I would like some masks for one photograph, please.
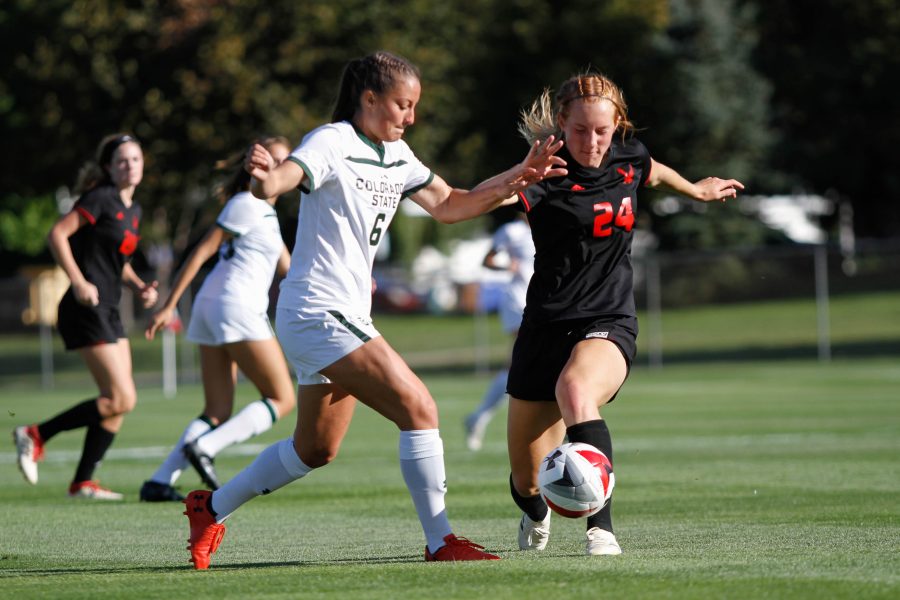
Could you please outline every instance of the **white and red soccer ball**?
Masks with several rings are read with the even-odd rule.
[[[554,449],[543,460],[538,469],[538,479],[541,495],[550,508],[564,517],[577,518],[590,516],[602,509],[611,496],[615,483],[611,462],[603,452],[591,445],[583,443],[566,443]]]

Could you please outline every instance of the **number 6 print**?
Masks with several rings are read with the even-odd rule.
[[[383,229],[379,226],[386,220],[386,215],[383,213],[379,213],[376,217],[372,230],[369,236],[369,242],[371,246],[377,246],[380,240],[383,233]]]

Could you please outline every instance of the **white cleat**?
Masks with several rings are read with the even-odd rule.
[[[589,529],[586,533],[586,555],[621,555],[622,551],[613,533],[596,527]]]
[[[550,532],[550,510],[548,509],[546,517],[541,521],[532,521],[527,514],[523,514],[520,522],[518,534],[518,545],[521,550],[544,550],[548,544]]]
[[[100,486],[97,481],[90,480],[71,484],[68,493],[68,497],[76,499],[101,500],[104,501],[120,501],[124,498],[123,494],[115,492]]]
[[[466,439],[467,448],[471,451],[479,451],[482,447],[485,434],[489,419],[476,414],[472,414],[465,419]]]
[[[29,426],[21,426],[14,429],[13,434],[13,439],[16,447],[17,455],[17,461],[19,468],[27,482],[33,485],[37,483],[38,479],[38,469],[37,462],[41,457],[42,452],[29,433]]]

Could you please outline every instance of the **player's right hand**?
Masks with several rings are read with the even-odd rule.
[[[274,159],[265,147],[259,144],[254,144],[248,151],[245,158],[244,165],[245,170],[253,177],[260,181],[266,180],[271,171],[276,165]]]
[[[73,289],[73,293],[76,301],[85,306],[99,306],[99,292],[96,286],[88,281],[85,281],[81,283],[72,285]]]

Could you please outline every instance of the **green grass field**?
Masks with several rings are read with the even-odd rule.
[[[900,598],[900,292],[832,297],[831,318],[832,363],[816,363],[816,306],[799,300],[667,310],[663,315],[664,369],[647,368],[646,337],[635,370],[616,402],[605,410],[616,446],[615,518],[622,557],[583,557],[583,522],[554,517],[550,545],[544,553],[530,554],[516,550],[518,512],[509,497],[503,413],[491,425],[483,452],[465,451],[461,419],[477,403],[490,378],[483,367],[502,363],[510,347],[495,318],[379,316],[376,322],[391,342],[423,376],[440,405],[448,475],[448,511],[456,532],[499,552],[505,560],[486,564],[425,564],[422,559],[424,540],[398,467],[396,431],[366,407],[360,407],[338,461],[301,481],[244,506],[228,522],[229,531],[208,572],[193,572],[186,552],[187,521],[180,506],[137,503],[138,486],[152,473],[202,403],[199,386],[182,381],[174,400],[161,394],[160,346],[132,338],[140,400],[98,473],[105,485],[128,494],[124,504],[75,503],[64,495],[81,447],[82,432],[64,433],[51,441],[37,487],[27,486],[16,469],[12,445],[0,446],[0,598],[298,598],[748,598]],[[4,430],[46,417],[96,393],[77,355],[63,353],[54,336],[55,389],[41,390],[39,342],[33,335],[0,336],[0,413]],[[266,445],[292,433],[292,416],[268,433],[218,456],[221,477],[232,477]],[[183,492],[200,485],[197,476],[188,470],[180,482]],[[256,396],[249,385],[242,383],[239,406]]]
[[[605,411],[616,445],[615,516],[622,557],[583,557],[583,522],[554,517],[549,548],[539,555],[516,550],[517,511],[508,496],[503,414],[491,424],[483,452],[465,451],[461,421],[487,384],[488,378],[462,374],[425,376],[440,406],[448,476],[448,511],[456,531],[500,553],[504,561],[475,564],[427,564],[421,561],[424,541],[397,465],[397,436],[390,425],[361,406],[337,462],[295,484],[243,506],[228,522],[228,533],[208,572],[194,572],[186,558],[187,521],[179,504],[139,504],[136,493],[200,405],[200,388],[181,386],[177,399],[165,399],[157,388],[142,389],[139,403],[99,472],[104,484],[128,494],[126,503],[96,504],[72,501],[64,495],[81,443],[81,433],[64,433],[50,442],[37,487],[27,486],[16,469],[10,443],[0,453],[0,589],[4,598],[388,598],[411,597],[446,598],[900,598],[900,362],[894,357],[817,364],[805,360],[751,363],[682,364],[658,370],[637,367],[616,402]],[[93,393],[86,374],[79,385],[51,392],[0,389],[5,429],[43,417]],[[218,459],[220,475],[230,478],[265,445],[292,432],[290,417],[250,444],[227,450]],[[185,490],[200,486],[196,474],[187,471],[180,482]],[[249,401],[254,392],[244,385],[240,397]]]

